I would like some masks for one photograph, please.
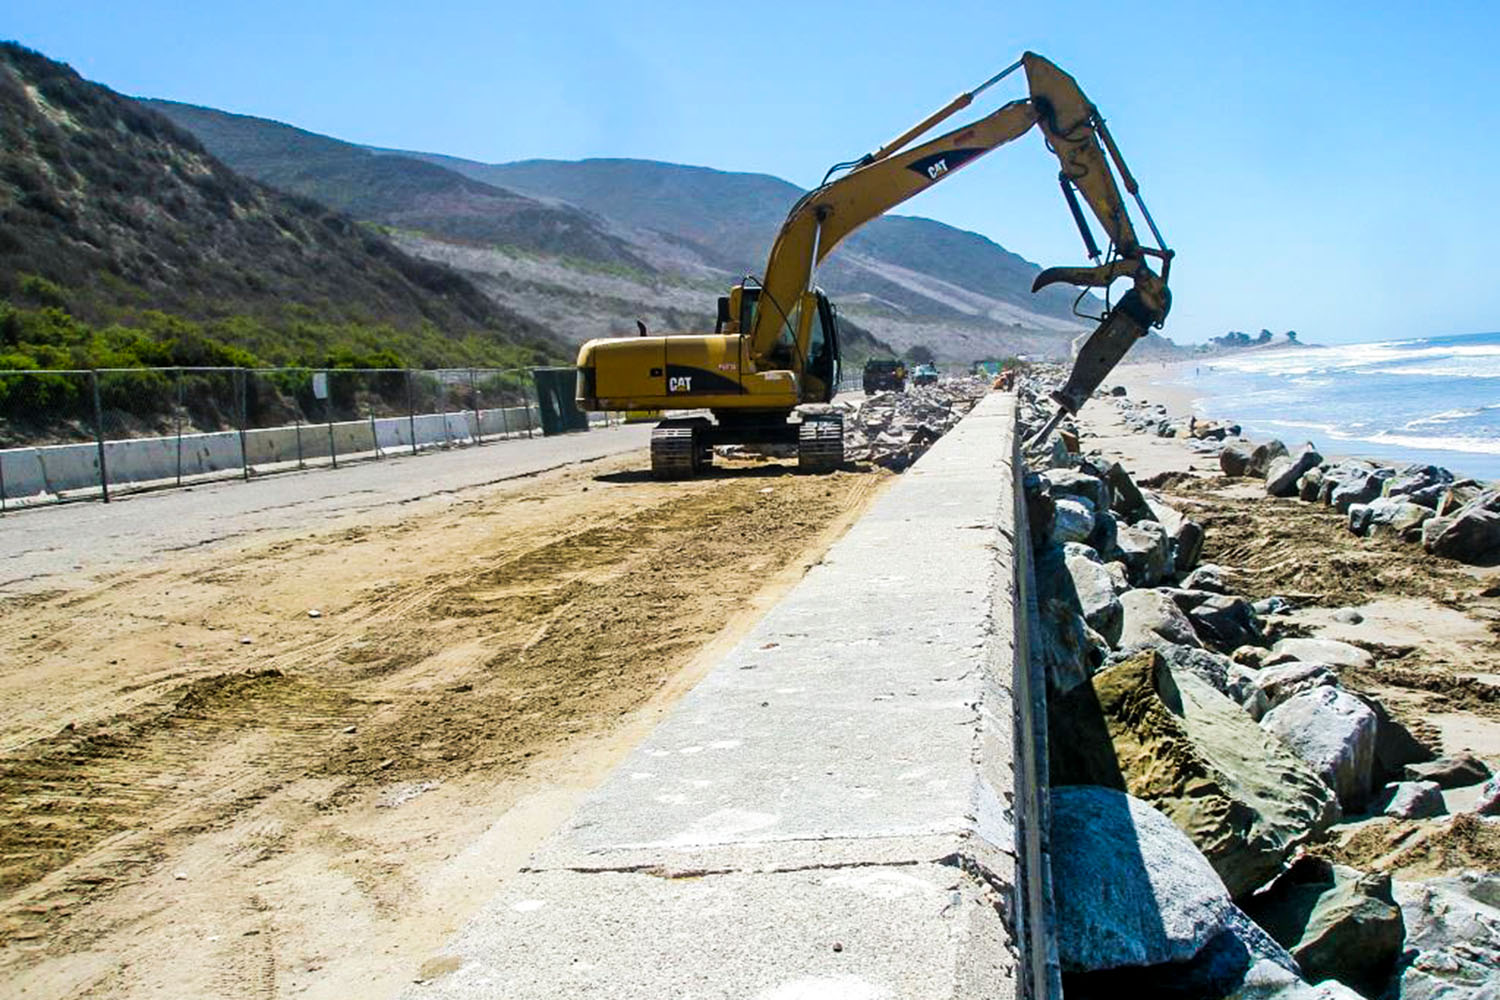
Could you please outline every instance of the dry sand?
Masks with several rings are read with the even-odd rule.
[[[1429,555],[1419,546],[1388,539],[1358,537],[1348,531],[1345,518],[1330,508],[1266,495],[1260,482],[1222,477],[1216,459],[1196,455],[1183,441],[1130,432],[1112,401],[1095,399],[1080,414],[1084,450],[1099,449],[1141,478],[1158,483],[1164,499],[1206,527],[1203,562],[1220,564],[1232,591],[1256,600],[1280,594],[1297,602],[1298,611],[1268,618],[1275,635],[1337,638],[1370,651],[1373,667],[1342,672],[1343,685],[1373,695],[1440,755],[1471,752],[1500,767],[1500,568],[1479,569]],[[1494,829],[1442,822],[1404,823],[1383,819],[1347,827],[1340,860],[1414,877],[1462,866],[1492,868],[1500,861],[1500,836]],[[1191,412],[1191,391],[1151,384],[1162,374],[1159,364],[1122,367],[1111,381],[1179,416]],[[1334,621],[1332,612],[1346,608],[1357,610],[1365,619],[1355,626]],[[1451,811],[1473,803],[1473,789],[1447,794]]]
[[[383,997],[422,975],[423,964],[734,638],[818,558],[890,477],[878,471],[807,478],[778,463],[731,463],[714,478],[665,485],[648,480],[640,453],[475,491],[424,517],[386,513],[365,523],[178,552],[145,566],[0,603],[0,983],[9,997]]]

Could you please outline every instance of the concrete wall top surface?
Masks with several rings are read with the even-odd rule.
[[[992,394],[885,493],[788,595],[714,668],[448,947],[455,970],[409,991],[407,997],[732,997],[758,1000],[989,997],[1018,996],[1016,831],[1011,687],[1014,670],[1014,397]]]

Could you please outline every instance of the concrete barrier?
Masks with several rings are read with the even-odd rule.
[[[453,969],[405,993],[417,998],[546,997],[904,998],[1059,997],[1046,917],[1045,789],[1038,789],[1037,735],[1024,575],[1027,529],[1017,480],[1014,396],[991,395],[884,494],[810,572],[682,702],[451,943],[438,966]]]
[[[419,449],[474,444],[478,425],[486,438],[513,436],[541,426],[535,406],[481,410],[477,420],[473,411],[255,429],[189,434],[167,437],[108,440],[103,447],[110,485],[159,485],[242,472],[247,461],[253,473],[298,466],[309,461],[328,461],[332,449],[340,461],[353,461],[392,453]],[[99,490],[98,445],[94,442],[0,450],[0,486],[7,501],[18,502]]]

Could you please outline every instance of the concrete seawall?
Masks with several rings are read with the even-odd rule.
[[[406,991],[409,998],[552,997],[729,997],[761,1000],[1060,996],[1048,918],[1042,695],[1029,658],[1026,523],[1017,474],[1014,396],[992,394],[885,493],[809,573],[681,703],[450,944],[444,974]]]

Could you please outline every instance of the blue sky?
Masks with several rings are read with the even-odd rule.
[[[1108,119],[1160,225],[1179,253],[1168,334],[1189,342],[1232,329],[1297,329],[1307,341],[1340,342],[1500,330],[1500,283],[1486,265],[1500,212],[1488,185],[1500,172],[1500,59],[1493,54],[1493,4],[1284,4],[927,2],[699,4],[656,2],[324,2],[240,4],[23,0],[10,5],[0,31],[123,93],[168,98],[272,118],[353,141],[499,161],[527,158],[637,157],[770,173],[810,187],[831,163],[868,151],[1032,48],[1072,72]],[[1043,265],[1084,262],[1080,244],[1055,186],[1056,163],[1034,134],[978,163],[901,208],[981,233]],[[1023,96],[1017,77],[987,94],[999,100]]]

